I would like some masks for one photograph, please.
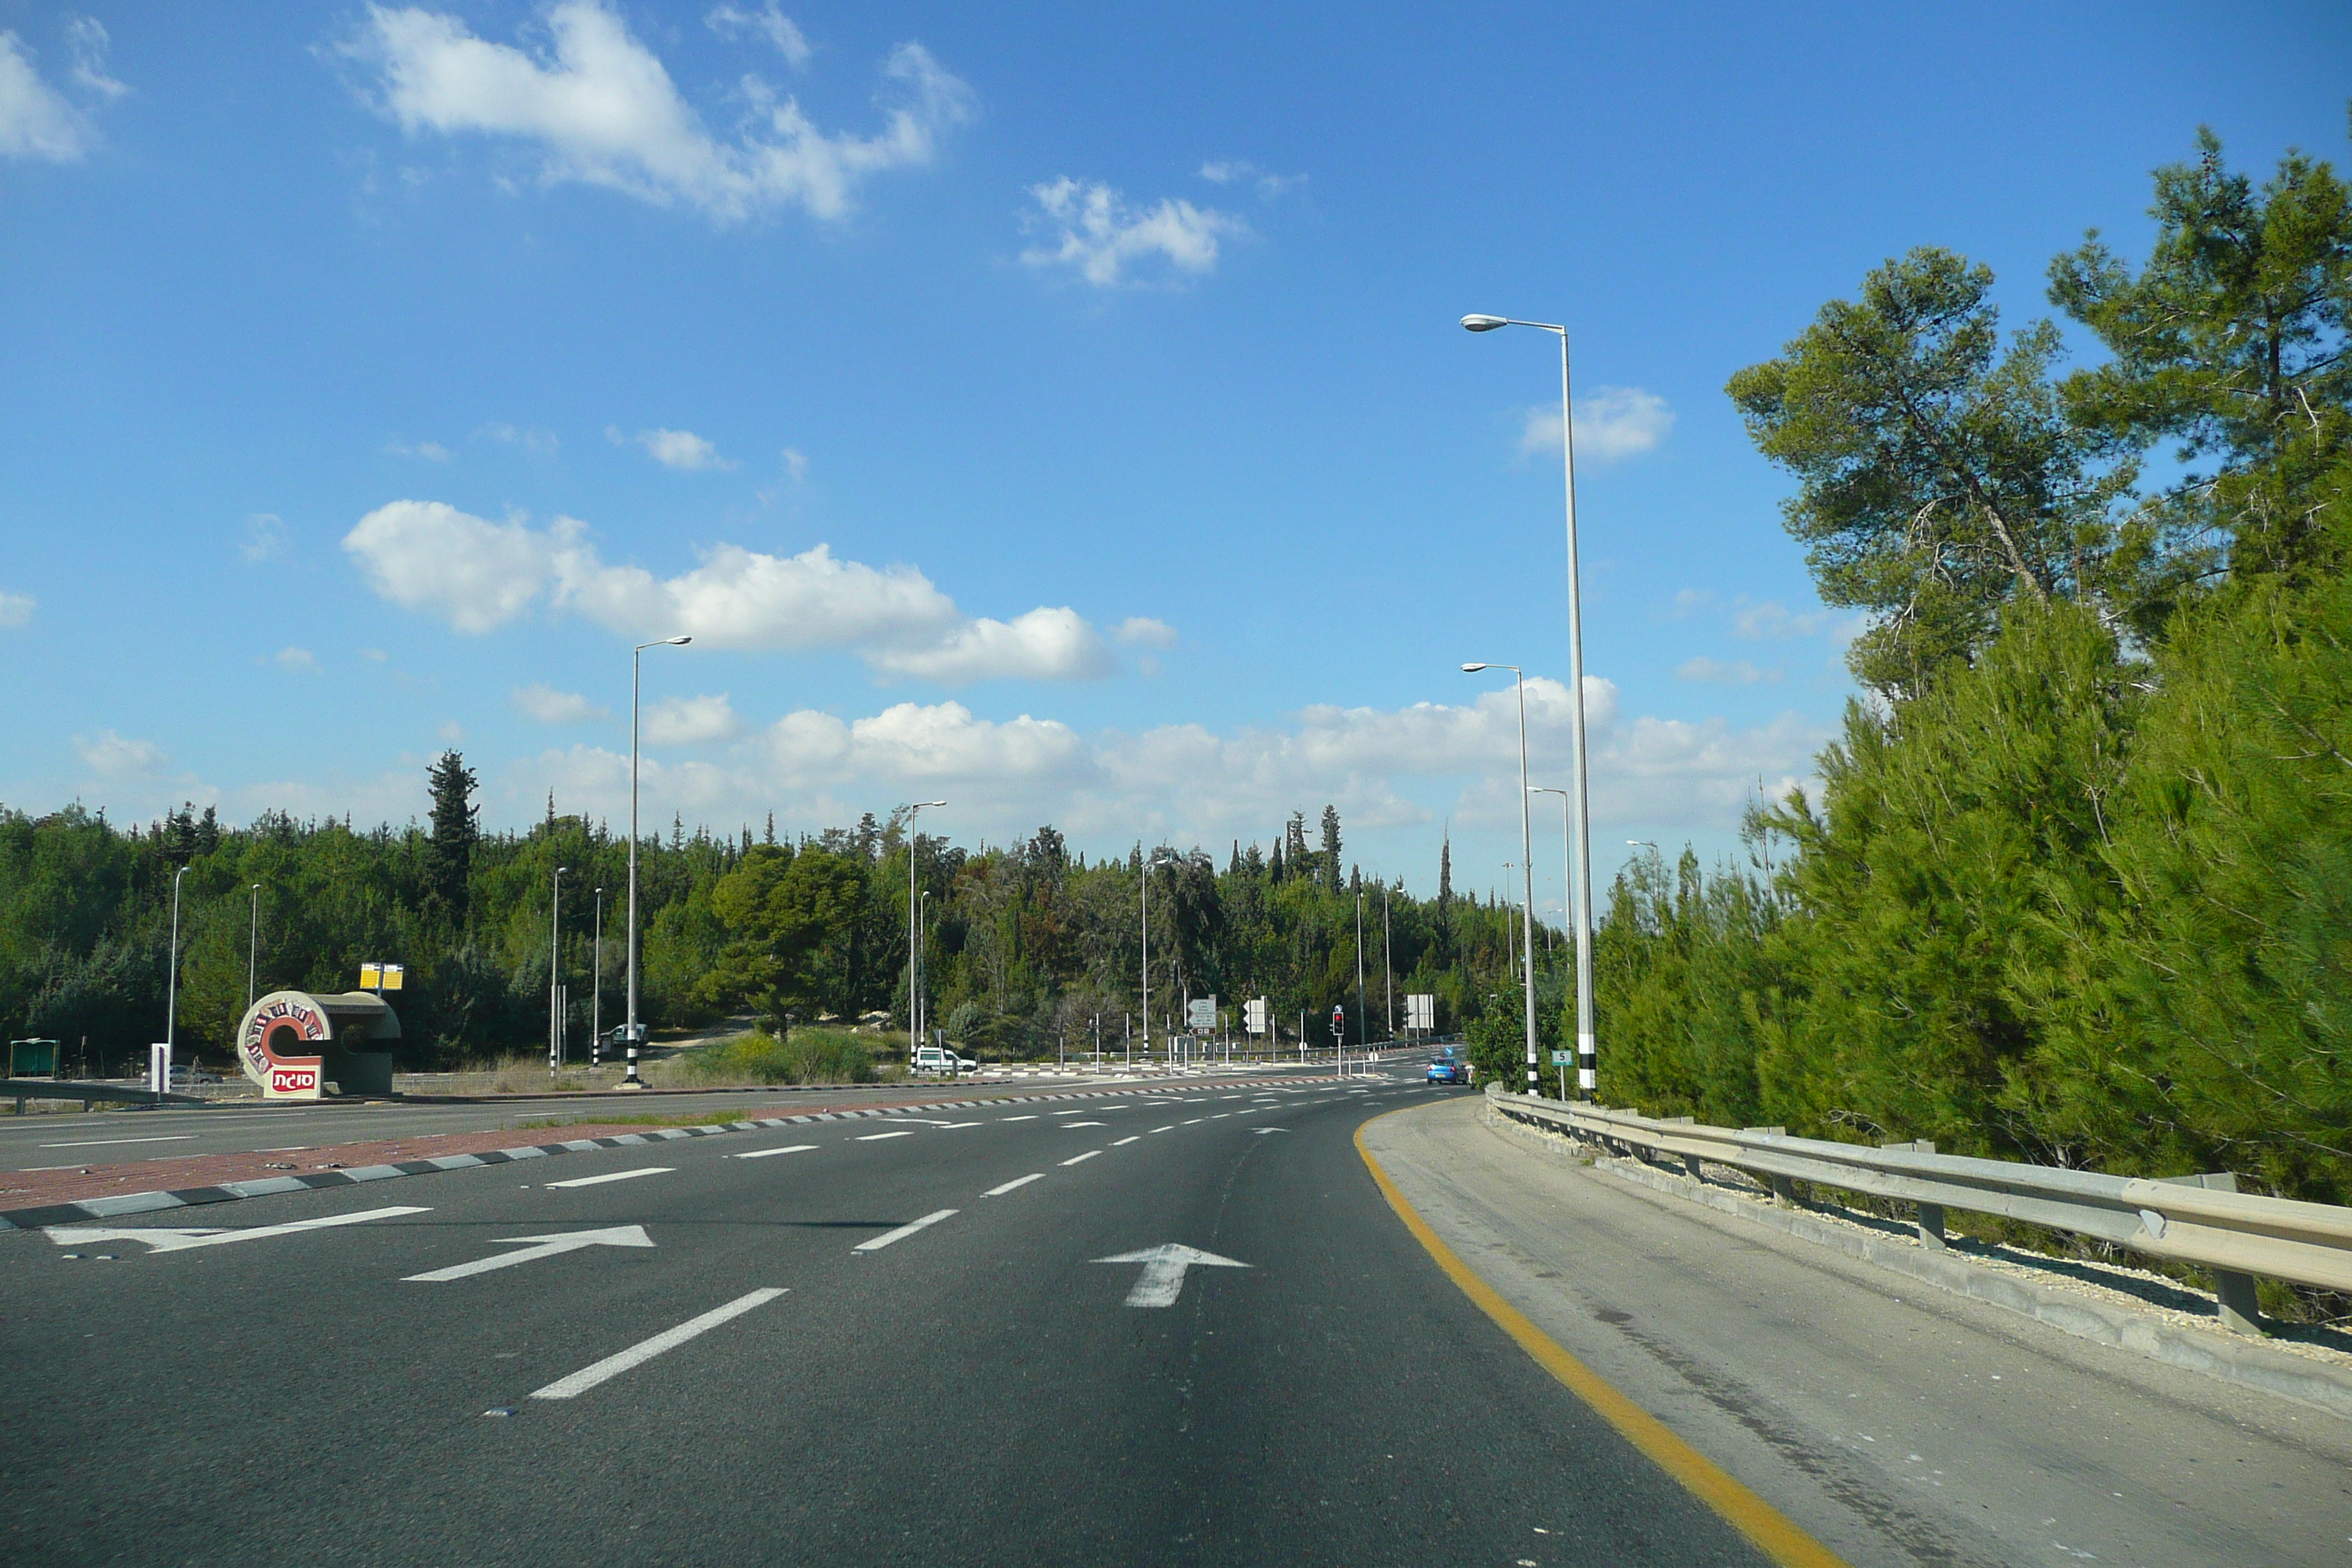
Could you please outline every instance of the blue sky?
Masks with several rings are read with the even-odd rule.
[[[1458,673],[1465,658],[1528,666],[1538,783],[1564,783],[1566,641],[1553,348],[1538,333],[1464,334],[1465,310],[1566,321],[1574,331],[1598,863],[1604,877],[1631,838],[1727,850],[1743,797],[1806,775],[1851,689],[1840,662],[1851,619],[1822,611],[1775,509],[1787,486],[1748,447],[1720,388],[1889,254],[1937,242],[1992,264],[2013,324],[2042,312],[2042,268],[2094,225],[2134,254],[2146,243],[2149,169],[2187,155],[2201,121],[2259,174],[2290,143],[2342,162],[2352,19],[2339,7],[1832,6],[1729,15],[1721,7],[1035,7],[616,3],[51,6],[1,0],[0,674],[8,691],[0,802],[39,812],[74,799],[138,819],[182,800],[401,821],[423,811],[425,763],[454,744],[480,770],[492,824],[560,809],[625,815],[629,643],[684,630],[697,645],[646,657],[648,816],[806,829],[944,795],[927,824],[969,843],[1059,823],[1085,848],[1269,838],[1290,810],[1339,805],[1354,859],[1425,889],[1449,823],[1460,882],[1486,886],[1517,853],[1516,726],[1506,681]],[[1538,903],[1559,903],[1558,801],[1538,812]]]

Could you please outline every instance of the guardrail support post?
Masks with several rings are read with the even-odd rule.
[[[1788,1177],[1772,1173],[1768,1178],[1775,1203],[1782,1207],[1795,1207],[1799,1206],[1792,1181]]]
[[[1922,1247],[1936,1250],[1946,1250],[1944,1207],[1940,1205],[1916,1203],[1916,1230]]]
[[[1683,1158],[1686,1174],[1694,1180],[1703,1179],[1701,1162],[1698,1156],[1685,1154]]]
[[[2256,1337],[2263,1337],[2254,1278],[2251,1275],[2232,1270],[2214,1269],[2212,1273],[2216,1287],[2218,1315],[2224,1327],[2237,1333]]]

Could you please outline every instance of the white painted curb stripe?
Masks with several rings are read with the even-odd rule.
[[[642,1167],[624,1171],[544,1184],[547,1188],[577,1188],[669,1173],[674,1167]]]
[[[787,1292],[783,1289],[763,1287],[533,1392],[530,1397],[543,1399],[570,1399],[604,1382]]]
[[[956,1209],[950,1208],[934,1212],[910,1223],[853,1247],[853,1253],[866,1253],[879,1250],[958,1213]]]

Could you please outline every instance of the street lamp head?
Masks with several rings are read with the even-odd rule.
[[[915,803],[918,807],[944,807],[949,804],[944,799]]]
[[[1507,325],[1507,319],[1488,314],[1469,314],[1461,319],[1461,324],[1465,330],[1475,332],[1484,332]]]
[[[1462,670],[1466,673],[1475,673],[1482,671],[1489,668],[1487,664],[1483,662],[1464,663],[1461,667]]]
[[[667,646],[685,646],[691,643],[692,639],[690,635],[683,635],[661,640]]]

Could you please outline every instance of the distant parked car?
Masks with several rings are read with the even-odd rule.
[[[914,1072],[940,1072],[953,1074],[977,1070],[978,1064],[975,1060],[962,1057],[952,1050],[943,1047],[926,1045],[917,1047],[910,1067]]]
[[[1470,1081],[1470,1070],[1466,1058],[1454,1047],[1448,1047],[1440,1051],[1430,1059],[1425,1077],[1427,1082],[1467,1085]]]

